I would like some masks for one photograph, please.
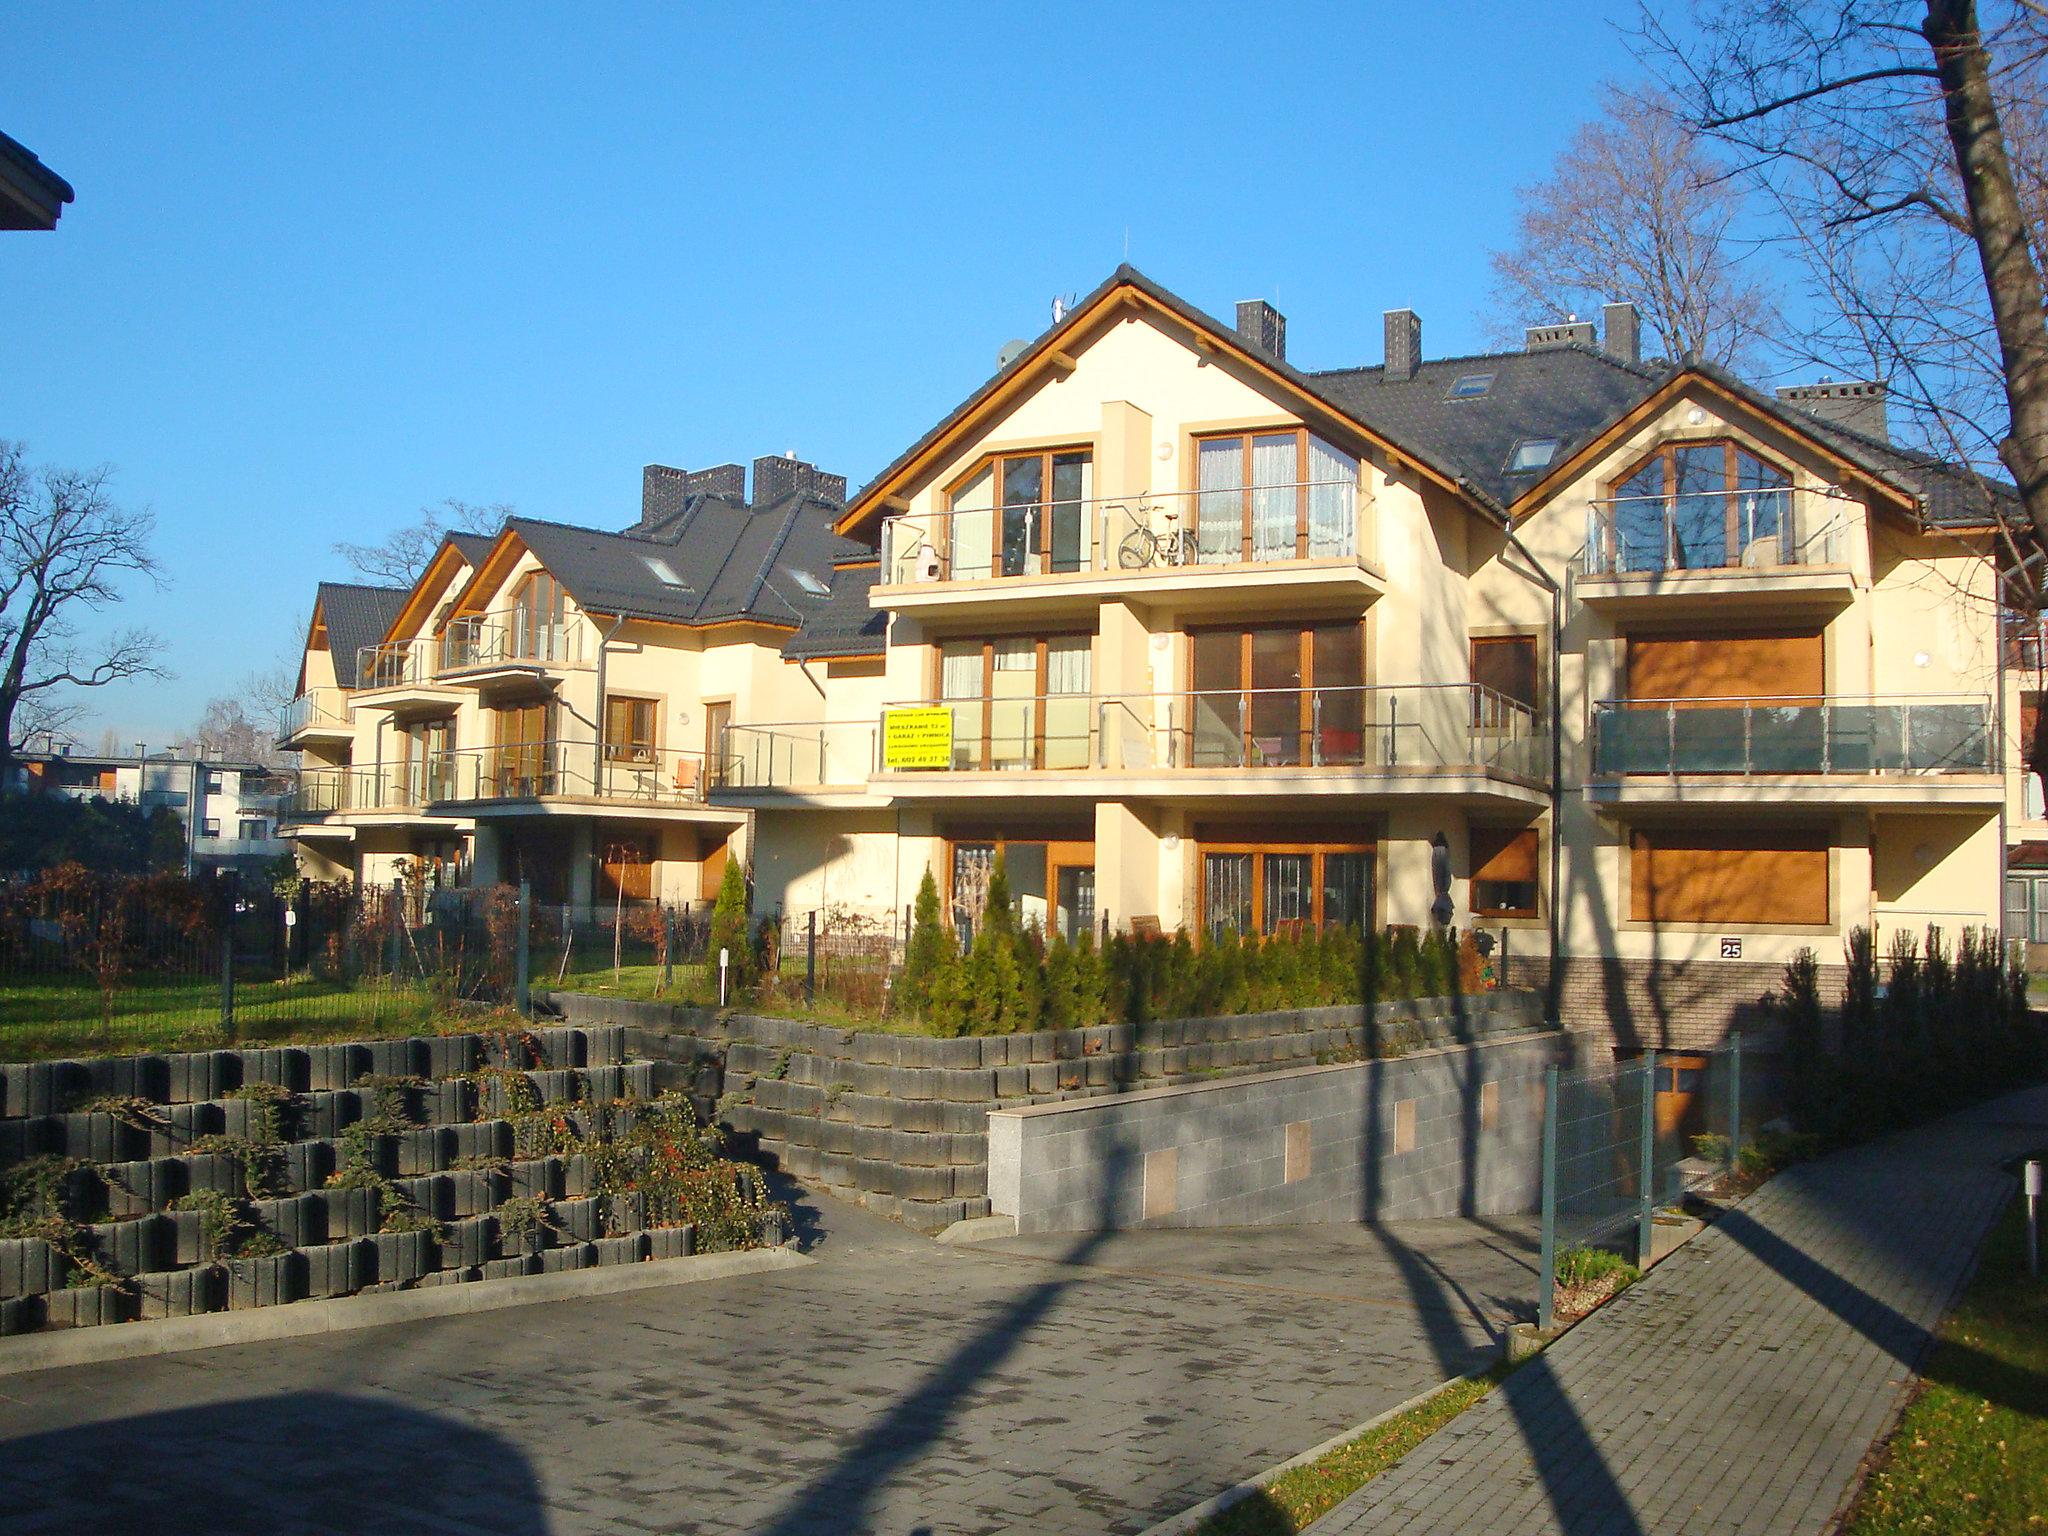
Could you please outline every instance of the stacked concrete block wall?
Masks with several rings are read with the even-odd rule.
[[[1544,1071],[1574,1063],[1578,1041],[1566,1034],[1537,1035],[1422,1051],[1396,1059],[1294,1069],[1246,1079],[1154,1089],[1105,1100],[999,1108],[989,1116],[990,1186],[993,1212],[1014,1217],[1020,1232],[1073,1232],[1148,1226],[1236,1226],[1517,1214],[1535,1209],[1540,1197]]]
[[[663,1080],[704,1093],[718,1071],[715,1114],[722,1125],[756,1142],[763,1158],[921,1231],[936,1232],[959,1220],[989,1214],[987,1132],[989,1111],[1000,1106],[1094,1099],[1139,1090],[1421,1049],[1446,1040],[1478,1039],[1530,1030],[1540,1022],[1540,1000],[1529,994],[1500,992],[1470,999],[1379,1004],[1369,1027],[1364,1007],[1347,1006],[954,1039],[833,1028],[814,1024],[580,994],[556,994],[550,1001],[571,1022],[626,1024],[629,1050],[657,1061]]]
[[[629,1056],[626,1028],[601,1025],[286,1047],[235,1049],[0,1065],[0,1173],[56,1207],[36,1231],[0,1238],[0,1334],[202,1312],[375,1290],[488,1279],[691,1254],[695,1232],[685,1225],[650,1229],[637,1193],[602,1193],[590,1158],[559,1138],[603,1137],[626,1128],[638,1102],[655,1093],[656,1063]],[[243,1234],[229,1250],[185,1197],[211,1191],[234,1201]],[[388,1213],[380,1188],[336,1176],[353,1158],[418,1213],[411,1230],[383,1230]],[[501,1231],[497,1215],[515,1197],[546,1202],[540,1227]],[[266,1198],[250,1198],[243,1158],[259,1142],[272,1166]],[[529,1144],[542,1129],[555,1150]],[[520,1105],[542,1105],[547,1113],[519,1115]]]

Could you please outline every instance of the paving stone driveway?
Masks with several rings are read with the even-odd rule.
[[[0,1379],[0,1531],[347,1533],[826,1532],[1133,1532],[1487,1358],[1487,1323],[1527,1304],[1534,1285],[1527,1224],[1417,1223],[1398,1228],[1126,1233],[1097,1239],[1018,1239],[976,1248],[934,1245],[853,1210],[807,1196],[820,1262],[805,1269],[369,1330]]]

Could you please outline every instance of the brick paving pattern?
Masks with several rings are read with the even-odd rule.
[[[490,1533],[678,1532],[1099,1533],[1136,1531],[1491,1356],[1486,1326],[1531,1304],[1533,1235],[1528,1223],[1413,1223],[1386,1233],[1338,1228],[1013,1239],[990,1248],[938,1246],[822,1198],[813,1202],[825,1228],[817,1266],[722,1282],[0,1379],[0,1533],[93,1529],[140,1533]]]
[[[1895,1411],[1933,1327],[1959,1288],[1977,1244],[2015,1185],[2001,1161],[2048,1144],[2048,1090],[2031,1090],[1898,1137],[1796,1168],[1780,1176],[1393,1469],[1314,1526],[1315,1536],[1415,1530],[1632,1536],[1687,1532],[1818,1533],[1845,1498],[1858,1463]]]

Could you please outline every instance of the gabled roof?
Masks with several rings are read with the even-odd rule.
[[[64,205],[75,201],[75,192],[68,182],[45,166],[34,153],[6,134],[0,132],[0,230],[52,230],[58,222]]]
[[[317,588],[315,618],[326,626],[329,651],[335,658],[336,680],[348,687],[347,679],[353,677],[357,654],[361,647],[378,644],[408,600],[409,589],[322,581]]]
[[[870,607],[869,594],[879,577],[881,564],[872,558],[838,564],[831,573],[831,595],[804,622],[802,628],[784,643],[781,655],[792,661],[883,656],[885,649],[888,614]]]

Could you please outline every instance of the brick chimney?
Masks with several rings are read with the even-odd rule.
[[[1240,301],[1236,306],[1236,328],[1241,337],[1253,347],[1266,353],[1277,360],[1285,360],[1286,332],[1286,318],[1266,300]]]
[[[1588,321],[1570,320],[1555,324],[1525,328],[1525,351],[1532,352],[1556,349],[1576,344],[1590,347],[1596,344],[1597,339],[1594,325]]]
[[[1387,381],[1408,380],[1414,377],[1421,361],[1421,320],[1413,310],[1402,308],[1384,312],[1384,377]]]
[[[687,488],[688,474],[683,469],[657,464],[649,464],[643,467],[642,507],[640,521],[642,527],[652,526],[681,511],[689,493]]]
[[[753,462],[753,505],[761,506],[799,492],[844,506],[847,494],[846,476],[822,472],[810,463],[786,455],[755,458]]]
[[[686,477],[686,489],[690,495],[712,495],[744,502],[746,487],[746,472],[744,466],[736,463],[728,463],[689,472]]]
[[[1605,352],[1623,362],[1633,364],[1640,362],[1640,326],[1637,308],[1633,302],[1606,303],[1602,310]]]
[[[1851,380],[1779,388],[1776,392],[1778,399],[1810,414],[1884,442],[1889,442],[1887,388],[1884,382]]]

